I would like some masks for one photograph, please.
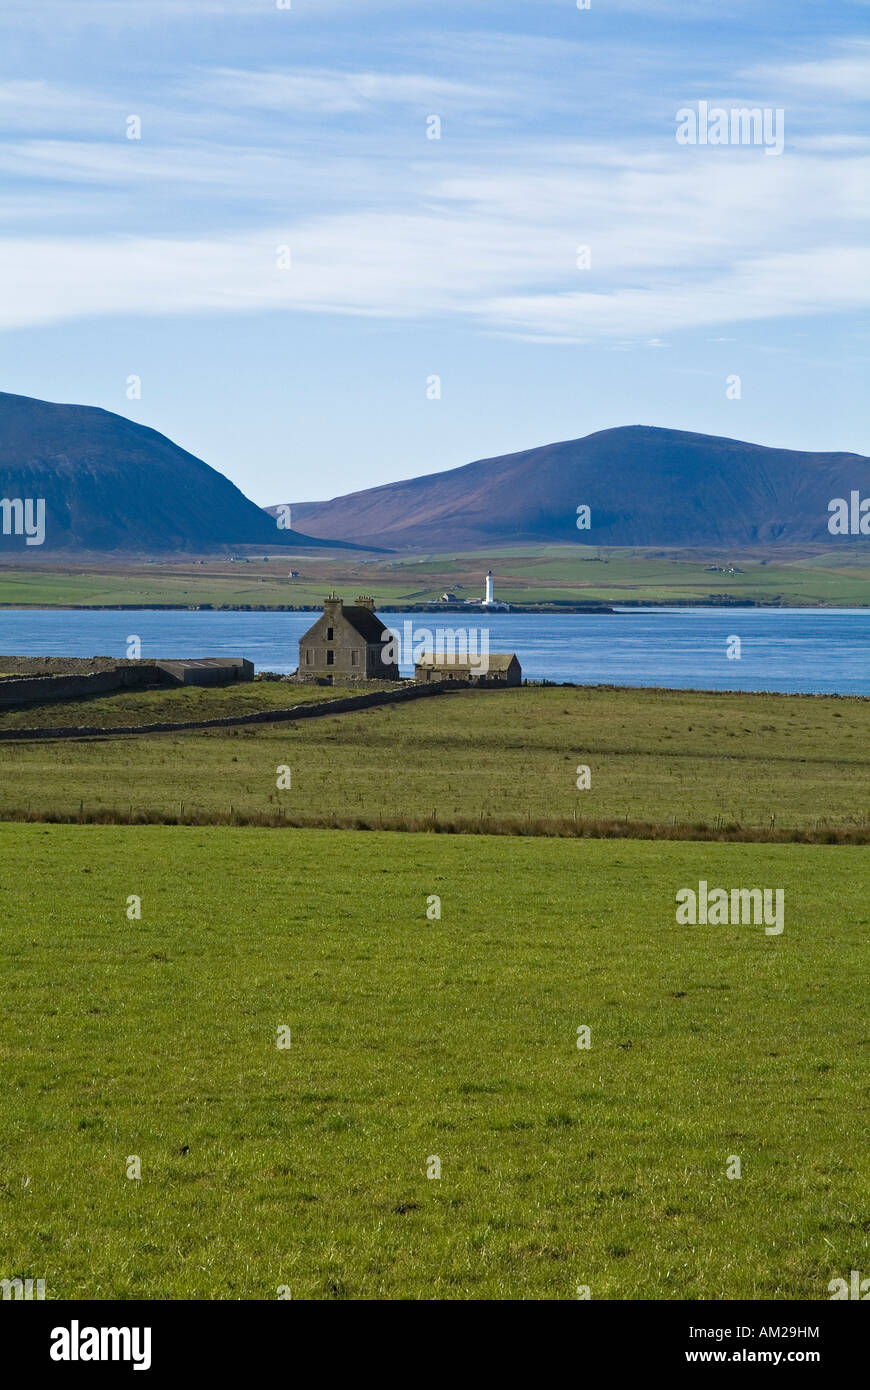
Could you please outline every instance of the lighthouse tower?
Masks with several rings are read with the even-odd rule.
[[[486,574],[486,580],[484,606],[492,606],[494,602],[493,587],[493,578],[491,570]]]

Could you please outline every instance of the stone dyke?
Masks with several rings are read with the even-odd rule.
[[[319,717],[471,689],[511,689],[505,685],[472,687],[464,682],[451,681],[423,684],[411,684],[407,688],[378,691],[326,701],[314,701],[288,708],[212,719],[180,722],[167,722],[117,727],[100,727],[12,729],[0,730],[0,740],[19,740],[77,738],[176,732],[293,721],[306,718]]]
[[[0,679],[0,707],[47,703],[85,696],[94,696],[126,688],[138,688],[166,683],[166,676],[156,665],[139,664],[118,666],[108,670],[78,674],[36,676],[20,678],[16,676]]]

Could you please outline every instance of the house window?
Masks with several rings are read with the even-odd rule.
[[[335,653],[332,651],[326,651],[326,664],[330,666],[334,664],[334,659]]]
[[[352,649],[350,654],[351,660],[351,666],[357,666],[359,663],[359,653],[356,649]]]
[[[327,627],[326,639],[329,643],[334,640],[334,629],[331,627]]]
[[[312,656],[311,649],[306,649],[306,664],[310,666],[312,663]]]

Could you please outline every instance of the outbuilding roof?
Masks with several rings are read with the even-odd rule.
[[[506,671],[513,662],[517,660],[515,653],[489,653],[488,657],[483,653],[476,659],[458,659],[454,653],[437,653],[424,655],[415,663],[418,668],[446,668],[479,671],[485,664],[490,671]]]

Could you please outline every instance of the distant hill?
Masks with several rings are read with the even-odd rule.
[[[313,535],[397,548],[456,550],[510,543],[566,542],[634,546],[721,546],[834,540],[827,530],[829,501],[860,488],[862,497],[870,496],[870,459],[856,454],[799,452],[760,446],[731,439],[643,426],[609,429],[578,439],[478,461],[444,472],[358,492],[329,501],[293,504],[293,518]],[[591,508],[591,529],[577,530],[577,508],[583,504]]]
[[[154,430],[97,407],[51,403],[0,392],[0,498],[45,499],[45,540],[41,548],[28,547],[23,536],[0,534],[0,556],[18,552],[30,556],[54,550],[123,551],[127,553],[202,552],[244,544],[322,546],[326,543],[289,530],[278,530],[274,520],[220,473]]]

